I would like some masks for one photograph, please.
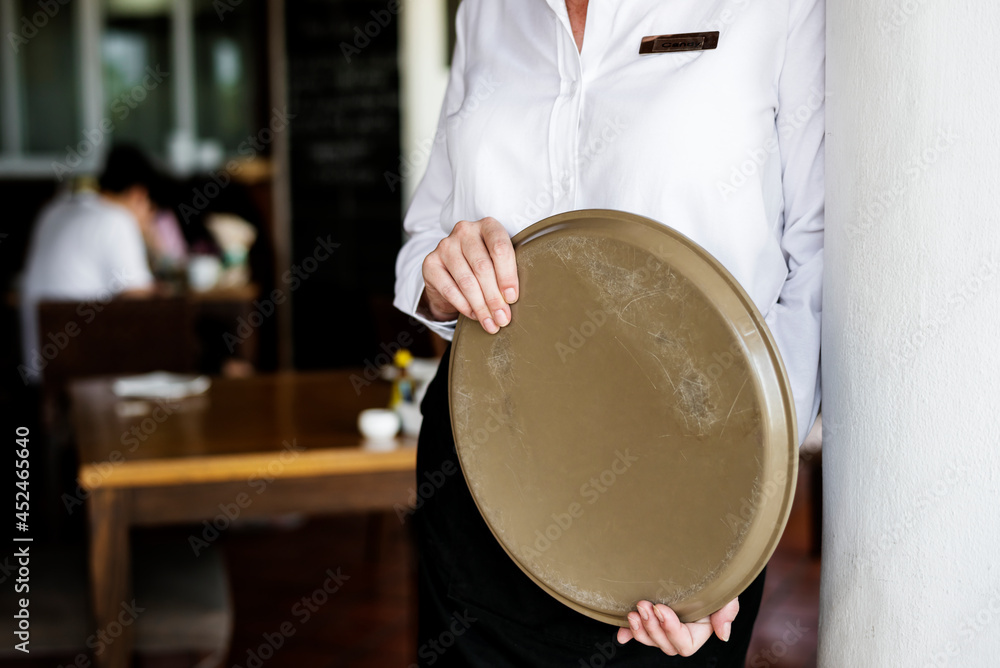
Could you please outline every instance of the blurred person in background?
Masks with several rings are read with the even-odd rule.
[[[86,191],[58,197],[42,210],[33,230],[21,285],[22,357],[21,376],[26,383],[39,381],[44,363],[38,352],[39,340],[37,306],[42,300],[105,301],[115,296],[144,297],[154,295],[154,278],[149,264],[145,239],[153,237],[153,226],[163,179],[147,157],[137,147],[117,145],[111,148],[98,182],[99,192]]]

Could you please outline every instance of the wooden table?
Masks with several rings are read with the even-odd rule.
[[[397,439],[397,449],[382,452],[366,449],[356,429],[356,415],[364,408],[386,406],[390,384],[378,381],[354,390],[351,371],[315,373],[290,373],[239,379],[215,379],[207,394],[180,400],[121,400],[113,394],[110,379],[75,382],[70,388],[72,415],[81,461],[79,477],[87,496],[90,537],[90,583],[96,628],[107,628],[120,612],[123,601],[131,601],[129,531],[130,527],[188,523],[201,525],[192,535],[211,544],[212,531],[202,532],[204,519],[224,527],[227,515],[245,518],[288,512],[316,513],[386,509],[407,503],[410,489],[414,486],[415,442],[411,439]],[[129,628],[96,659],[98,667],[127,668],[131,655]]]

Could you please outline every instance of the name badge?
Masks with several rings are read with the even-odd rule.
[[[647,36],[642,38],[639,49],[640,54],[662,53],[707,50],[718,48],[719,31],[712,32],[690,33],[669,35]]]

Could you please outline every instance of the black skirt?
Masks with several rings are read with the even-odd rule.
[[[419,554],[419,623],[418,654],[419,666],[450,667],[455,666],[528,668],[561,666],[600,668],[606,666],[712,668],[743,668],[763,589],[763,572],[740,597],[740,611],[733,624],[730,641],[725,643],[714,636],[692,657],[672,657],[634,640],[622,646],[616,640],[617,627],[595,621],[563,605],[531,581],[504,552],[478,512],[458,463],[450,421],[448,398],[448,351],[421,404],[423,419],[417,450],[417,507],[413,517]]]

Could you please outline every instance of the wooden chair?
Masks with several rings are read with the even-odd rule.
[[[75,456],[71,447],[72,435],[68,417],[68,384],[75,379],[93,376],[142,373],[156,370],[191,372],[196,370],[197,351],[191,307],[184,298],[117,298],[104,303],[98,302],[41,301],[37,308],[39,333],[36,345],[43,358],[39,413],[39,420],[47,436],[44,481],[51,489],[60,490],[73,483]],[[54,536],[74,529],[61,504],[53,503],[53,507],[44,509],[44,517]]]
[[[38,304],[38,349],[45,360],[42,369],[42,421],[56,438],[64,430],[65,390],[70,380],[91,376],[133,374],[155,371],[192,372],[196,370],[198,345],[195,339],[192,310],[184,298],[118,298],[105,303],[96,302],[43,301]]]
[[[106,302],[41,302],[38,307],[39,349],[47,359],[42,371],[43,419],[50,435],[47,468],[54,475],[67,468],[62,461],[73,458],[66,389],[71,381],[85,377],[144,373],[154,371],[192,373],[198,370],[199,349],[195,325],[196,309],[187,298],[118,298]],[[220,666],[226,657],[232,625],[232,610],[223,563],[217,558],[193,560],[187,545],[180,545],[165,562],[163,550],[155,550],[144,558],[137,558],[135,566],[135,596],[149,610],[137,620],[135,640],[137,653],[155,656],[167,653],[186,653],[191,659],[190,665]],[[73,641],[72,633],[53,630],[55,637]],[[66,481],[51,483],[57,488],[65,487]],[[85,581],[78,588],[85,593]]]
[[[120,298],[104,304],[97,302],[41,302],[38,307],[39,351],[54,353],[43,368],[44,387],[63,388],[70,379],[89,376],[142,373],[157,370],[180,372],[196,371],[198,345],[195,339],[192,309],[185,298],[158,298],[142,299]],[[54,337],[65,344],[62,348],[53,342]]]

